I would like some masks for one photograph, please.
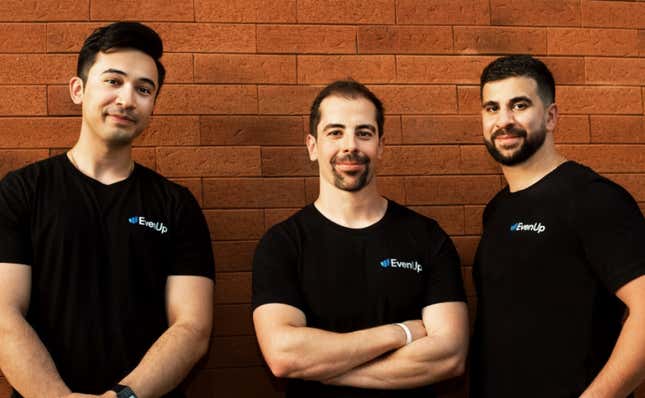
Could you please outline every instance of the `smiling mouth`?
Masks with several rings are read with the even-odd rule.
[[[117,114],[108,114],[107,116],[112,118],[116,120],[117,122],[127,124],[132,124],[136,122],[137,121],[133,118],[128,116]]]

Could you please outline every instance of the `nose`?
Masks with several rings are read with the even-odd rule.
[[[118,91],[116,100],[116,104],[125,108],[135,108],[135,97],[134,88],[129,85],[125,84]]]
[[[346,134],[343,136],[342,143],[342,150],[345,152],[351,152],[356,150],[357,146],[357,138],[355,134]]]
[[[498,111],[497,115],[496,124],[496,129],[502,129],[514,124],[514,115],[512,111],[508,109],[503,108]]]

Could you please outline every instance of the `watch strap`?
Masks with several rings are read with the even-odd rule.
[[[136,394],[134,393],[130,387],[124,385],[116,384],[111,390],[115,392],[117,394],[117,398],[137,398]]]

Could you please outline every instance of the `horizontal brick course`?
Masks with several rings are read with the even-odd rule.
[[[319,23],[322,21],[332,24],[391,24],[395,22],[395,0],[328,0],[323,2],[316,0],[299,0],[297,3],[297,17],[299,23]]]
[[[464,54],[470,54],[474,53],[485,54],[493,54],[497,53],[510,54],[516,53],[538,55],[542,55],[547,53],[547,29],[519,27],[454,27],[454,33],[455,41],[454,45],[455,51]]]
[[[491,0],[491,23],[497,25],[545,26],[581,26],[580,9],[580,1],[576,0],[563,0],[555,2],[550,0]]]
[[[305,84],[327,84],[336,80],[345,80],[349,78],[359,81],[365,84],[372,83],[383,83],[394,82],[396,78],[396,70],[395,59],[393,55],[367,55],[315,56],[298,56],[298,83]]]
[[[200,22],[220,22],[251,23],[255,22],[262,23],[272,22],[277,23],[291,23],[296,22],[296,0],[264,0],[260,2],[255,0],[240,0],[224,2],[219,0],[195,0],[195,12],[196,20]]]
[[[0,21],[65,21],[86,20],[89,16],[89,12],[90,0],[4,0],[0,9]]]
[[[586,55],[609,56],[632,56],[638,54],[638,39],[636,30],[606,29],[585,29],[563,28],[548,28],[547,34],[549,55]]]
[[[362,26],[358,28],[358,52],[366,54],[442,54],[449,53],[452,49],[452,30],[448,27],[430,27],[383,25],[385,26]]]
[[[21,24],[17,23],[7,24],[0,24],[0,53],[32,53],[45,52],[46,48],[46,24]]]
[[[599,115],[590,117],[591,129],[591,142],[596,143],[605,143],[609,144],[620,143],[645,143],[645,116],[609,116]]]
[[[296,58],[292,56],[272,55],[245,55],[229,54],[225,55],[209,54],[195,55],[195,81],[202,83],[296,83]]]
[[[212,176],[260,176],[260,150],[256,147],[157,147],[157,153],[160,172],[165,175],[175,177]]]
[[[257,25],[257,48],[258,52],[267,53],[338,53],[343,54],[356,52],[356,28],[349,26],[328,26],[306,25]]]
[[[486,25],[490,23],[490,16],[489,1],[485,0],[437,0],[429,1],[407,0],[397,0],[397,24],[444,25],[452,24],[461,25]]]
[[[584,26],[597,27],[620,28],[636,28],[645,29],[645,4],[639,1],[635,2],[615,1],[586,1],[582,3],[582,22]]]
[[[145,21],[149,20],[160,21],[191,21],[194,19],[193,0],[148,0],[144,1],[134,0],[122,0],[118,2],[114,2],[110,0],[91,0],[90,18],[93,20],[104,20],[108,21],[119,20],[124,20]]]

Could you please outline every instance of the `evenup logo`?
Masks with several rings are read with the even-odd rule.
[[[168,233],[168,227],[161,222],[155,222],[146,220],[144,216],[135,216],[133,217],[129,217],[128,220],[130,224],[146,226],[147,227],[155,230],[163,234]]]
[[[510,230],[513,232],[522,231],[526,231],[535,232],[539,234],[545,231],[547,227],[539,222],[537,222],[532,224],[528,224],[520,222],[518,222],[512,225],[511,224]]]
[[[398,268],[409,269],[415,271],[419,274],[422,270],[422,265],[416,261],[403,261],[393,258],[389,259],[385,259],[379,262],[382,268]]]

